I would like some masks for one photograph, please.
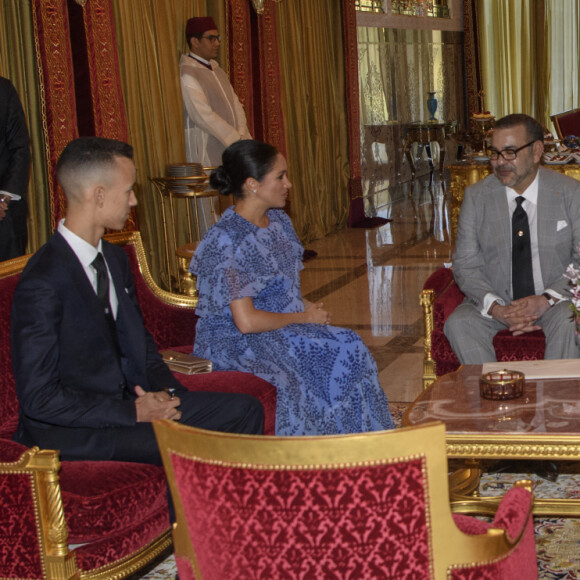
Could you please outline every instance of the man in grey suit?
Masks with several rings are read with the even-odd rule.
[[[453,258],[454,279],[467,298],[446,321],[444,331],[461,364],[479,364],[496,360],[492,339],[498,331],[508,328],[516,335],[542,329],[546,336],[545,359],[576,358],[580,353],[575,337],[575,327],[570,310],[569,280],[563,275],[570,263],[579,264],[580,222],[580,181],[540,166],[543,150],[543,128],[528,115],[516,114],[498,120],[491,138],[490,155],[493,175],[466,189],[459,219],[458,233]],[[528,237],[529,285],[523,292],[518,288],[522,281],[520,257],[512,258],[512,245],[517,246],[519,237]],[[514,213],[520,212],[524,209],[526,224],[524,228],[513,226]]]

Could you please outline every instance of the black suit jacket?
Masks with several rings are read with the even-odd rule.
[[[8,214],[0,223],[0,260],[8,259],[25,253],[27,241],[26,217],[27,213],[27,205],[25,196],[29,179],[30,163],[29,137],[24,113],[17,93],[11,82],[4,77],[0,77],[0,189],[15,194],[21,195],[23,200],[10,202]]]
[[[137,301],[127,256],[122,249],[103,241],[103,253],[108,264],[119,301],[117,321],[121,346],[128,364],[123,369],[100,303],[78,259],[64,238],[57,232],[31,259],[22,274],[14,295],[11,322],[12,359],[20,410],[20,420],[16,439],[27,445],[38,444],[45,448],[56,448],[89,458],[97,448],[101,457],[114,447],[112,429],[136,425],[134,385],[139,384],[146,390],[158,390],[168,387],[185,390],[165,365],[151,336],[145,328]],[[129,398],[124,398],[124,390],[129,392]]]

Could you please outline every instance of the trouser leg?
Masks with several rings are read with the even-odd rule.
[[[190,391],[178,393],[182,403],[179,409],[182,413],[181,423],[188,425],[210,430],[234,433],[259,434],[263,433],[263,408],[259,400],[253,396],[242,394],[221,393],[202,391]]]
[[[182,413],[180,423],[209,430],[235,433],[260,434],[263,430],[263,409],[259,400],[249,395],[209,392],[197,392],[179,391],[181,402],[179,409]],[[161,457],[157,445],[152,423],[137,423],[134,427],[116,428],[114,455],[109,459],[162,465]]]
[[[580,358],[580,351],[575,333],[575,325],[570,308],[570,302],[564,301],[558,303],[546,311],[538,321],[542,328],[546,337],[546,344],[545,359]]]
[[[497,332],[505,328],[503,324],[495,320],[484,317],[476,307],[468,303],[463,303],[454,310],[445,323],[444,332],[461,364],[482,364],[488,362],[493,362],[497,361],[493,343],[493,338]]]

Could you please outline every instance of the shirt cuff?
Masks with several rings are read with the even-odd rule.
[[[17,194],[13,194],[9,192],[2,190],[0,190],[0,197],[3,197],[10,198],[10,200],[12,200],[16,201],[21,199],[21,196]]]
[[[559,301],[568,301],[571,299],[567,297],[566,297],[559,293],[551,289],[544,289],[543,293],[547,293],[548,294]]]
[[[487,293],[484,297],[482,310],[480,311],[482,315],[486,318],[491,319],[493,318],[488,312],[494,302],[498,302],[502,306],[506,304],[501,298],[491,293]]]

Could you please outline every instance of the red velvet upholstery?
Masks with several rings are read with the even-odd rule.
[[[427,578],[429,574],[429,544],[422,459],[384,465],[330,469],[284,470],[239,468],[201,463],[173,454],[172,459],[192,543],[196,548],[201,575],[204,580],[253,577],[252,571],[259,571],[258,576],[264,578]]]
[[[441,376],[455,370],[459,367],[459,362],[443,332],[444,324],[448,317],[465,297],[453,280],[452,270],[448,268],[440,268],[429,277],[423,286],[423,290],[433,290],[432,314],[433,318],[433,329],[431,333],[431,357],[435,364],[435,370],[436,376]],[[501,330],[494,338],[493,343],[498,361],[531,360],[543,359],[545,350],[545,337],[543,331],[537,331],[521,336],[515,336],[508,330]]]
[[[168,349],[178,345],[191,345],[190,349],[185,352],[192,353],[195,334],[195,326],[198,318],[193,309],[176,306],[161,302],[146,282],[141,272],[135,245],[130,244],[123,246],[128,256],[135,283],[135,288],[139,303],[143,313],[145,325],[153,337],[160,350]]]
[[[28,449],[11,440],[18,422],[18,407],[10,358],[10,313],[13,293],[26,258],[20,258],[0,264],[0,506],[0,578],[44,578],[46,568],[45,553],[47,541],[40,542],[44,532],[39,516],[48,509],[64,531],[62,537],[52,529],[51,534],[64,542],[63,569],[70,570],[71,563],[66,564],[66,544],[81,544],[72,551],[73,561],[86,579],[99,573],[101,578],[108,577],[101,567],[117,566],[115,577],[120,578],[146,564],[170,541],[166,479],[162,468],[143,464],[116,462],[61,462],[59,477],[53,474],[58,486],[40,494],[49,498],[48,508],[39,508],[37,485],[44,485],[44,468],[19,468],[17,464]],[[132,234],[127,243],[121,242],[129,257],[145,321],[161,349],[179,345],[182,352],[191,352],[196,318],[193,308],[174,306],[159,299],[143,278],[135,245],[141,245],[137,234]],[[202,375],[177,375],[179,380],[191,389],[249,393],[260,399],[264,407],[267,432],[274,433],[276,397],[275,388],[266,381],[245,373],[216,373]],[[59,519],[64,509],[64,520]]]
[[[557,134],[559,139],[562,139],[567,136],[573,135],[580,138],[580,109],[574,109],[569,111],[551,116],[551,119],[555,126]]]
[[[492,523],[484,522],[480,520],[462,515],[454,515],[455,522],[462,532],[473,535],[481,535],[491,528],[505,529],[509,538],[513,540],[523,534],[522,540],[506,555],[487,565],[483,570],[481,566],[466,567],[453,570],[451,576],[452,580],[496,580],[500,578],[514,578],[530,580],[538,578],[537,561],[525,555],[535,552],[535,545],[532,514],[530,509],[531,493],[525,489],[518,486],[509,490],[502,501]]]
[[[234,578],[306,578],[366,579],[493,578],[497,580],[530,579],[536,566],[532,519],[532,494],[525,488],[516,488],[505,496],[492,526],[461,515],[455,523],[450,512],[444,425],[440,423],[386,432],[320,437],[259,437],[218,433],[191,428],[168,421],[156,421],[154,425],[176,508],[177,522],[174,531],[177,566],[181,580],[218,580]],[[506,532],[486,533],[491,526]],[[518,570],[530,575],[513,575]]]
[[[37,529],[37,520],[33,498],[34,490],[33,482],[30,474],[23,473],[11,474],[2,474],[2,465],[0,462],[0,503],[1,507],[0,526],[0,578],[42,578],[43,574]]]
[[[166,509],[166,479],[162,469],[138,463],[82,461],[84,462],[62,462],[60,480],[66,517],[69,530],[69,543],[77,544],[94,541],[104,536],[129,529],[137,520],[144,522],[153,514],[160,510]],[[165,524],[169,523],[166,517]]]
[[[18,404],[15,393],[14,379],[12,371],[10,337],[10,316],[12,304],[12,297],[19,278],[19,273],[9,277],[0,279],[0,322],[0,438],[11,438],[16,429],[18,421]],[[0,463],[4,458],[0,456]]]
[[[276,389],[269,383],[251,374],[234,371],[216,371],[208,374],[187,375],[179,373],[174,373],[175,377],[189,390],[207,391],[211,390],[228,393],[244,393],[258,398],[262,404],[264,411],[264,434],[269,435],[275,434],[276,401]],[[192,350],[192,346],[172,347],[173,350],[190,354]]]

